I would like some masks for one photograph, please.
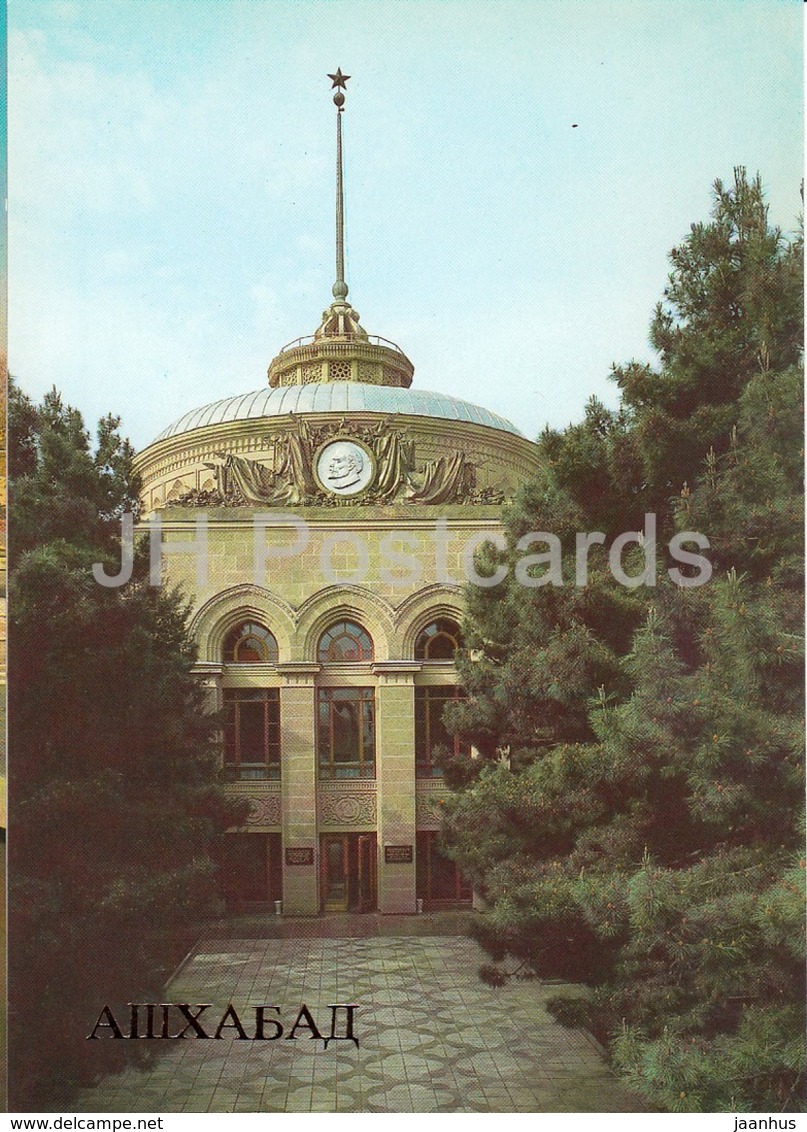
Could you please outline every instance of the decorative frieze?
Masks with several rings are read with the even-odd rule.
[[[369,409],[338,416],[335,412],[286,413],[281,417],[223,421],[195,431],[192,438],[180,433],[148,447],[135,461],[145,483],[144,505],[147,512],[166,506],[178,507],[313,506],[320,507],[367,506],[396,503],[426,505],[496,505],[511,494],[518,482],[535,472],[537,447],[526,439],[469,421],[426,417],[402,412],[382,413]],[[337,433],[349,440],[371,442],[375,479],[358,495],[326,491],[307,468],[324,442]],[[289,374],[299,387],[314,382],[312,369],[306,381],[300,366]],[[358,390],[373,385],[368,371]],[[313,447],[301,433],[309,425]],[[178,480],[187,487],[178,498],[176,485]]]
[[[275,827],[279,830],[281,825],[282,805],[279,782],[255,781],[229,783],[226,788],[228,794],[234,797],[247,798],[249,802],[249,808],[243,828],[254,827]]]
[[[344,828],[357,829],[375,829],[377,820],[376,791],[372,790],[351,788],[349,792],[342,789],[340,783],[335,790],[336,783],[327,787],[321,787],[318,794],[319,828],[324,829],[340,829]]]
[[[323,830],[373,830],[377,828],[377,800],[375,788],[358,788],[351,782],[334,782],[320,785],[317,796],[318,827]],[[279,783],[233,783],[228,786],[228,794],[249,797],[250,809],[246,819],[246,826],[281,827],[282,803]],[[417,781],[416,794],[416,826],[418,830],[435,830],[439,828],[441,805],[448,793],[441,780]]]
[[[440,808],[449,793],[441,779],[417,780],[416,787],[416,829],[425,831],[439,829],[441,823]]]
[[[391,415],[372,426],[359,425],[345,418],[313,427],[305,416],[295,419],[292,427],[264,441],[274,451],[272,460],[256,460],[239,454],[232,448],[214,453],[215,463],[204,463],[215,481],[215,490],[203,492],[194,487],[182,493],[175,483],[168,501],[190,506],[231,505],[308,505],[331,506],[346,502],[366,504],[400,502],[423,504],[440,504],[466,502],[501,502],[504,494],[489,487],[478,491],[476,466],[456,447],[445,448],[436,458],[416,461],[414,436]],[[330,367],[350,365],[346,362],[329,362]]]
[[[280,826],[281,822],[281,795],[277,793],[250,799],[250,811],[246,819],[247,825]]]

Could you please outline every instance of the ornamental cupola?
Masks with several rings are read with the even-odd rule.
[[[336,147],[336,279],[332,289],[333,301],[323,313],[321,323],[313,335],[295,340],[284,347],[272,361],[268,370],[268,380],[270,387],[333,382],[356,382],[387,387],[408,388],[412,382],[414,366],[397,345],[381,337],[368,335],[360,323],[360,316],[348,300],[348,286],[345,280],[344,257],[344,197],[342,151],[342,116],[344,109],[346,83],[350,77],[338,70],[328,77],[332,80],[333,100],[336,107],[337,142]]]
[[[342,125],[347,77],[340,70],[330,76],[336,113],[336,269],[331,302],[313,335],[288,343],[269,364],[267,386],[201,406],[176,420],[136,457],[135,467],[142,478],[144,515],[166,508],[209,507],[214,518],[219,508],[229,524],[236,508],[260,507],[351,508],[499,507],[538,467],[538,449],[509,422],[482,407],[439,392],[411,388],[414,366],[396,344],[367,333],[349,299],[345,277]],[[363,512],[375,521],[377,512]]]

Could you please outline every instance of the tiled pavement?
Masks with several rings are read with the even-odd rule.
[[[562,1028],[548,1016],[543,1002],[559,988],[514,981],[499,989],[481,984],[476,971],[484,956],[475,941],[457,936],[332,939],[312,938],[247,940],[212,938],[205,940],[170,985],[165,1001],[215,1004],[205,1015],[215,1023],[232,1001],[250,1033],[255,1029],[250,1005],[277,1003],[287,1033],[304,1002],[320,1028],[329,1034],[330,1003],[357,1003],[356,1032],[361,1047],[340,1040],[323,1044],[301,1028],[294,1041],[235,1041],[229,1029],[220,1041],[189,1040],[154,1043],[157,1055],[150,1066],[128,1069],[81,1093],[76,1111],[89,1112],[413,1112],[642,1112],[643,1103],[623,1088],[607,1068],[595,1043],[585,1033]]]

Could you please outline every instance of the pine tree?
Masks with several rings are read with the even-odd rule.
[[[120,514],[136,506],[138,485],[131,468],[132,448],[119,436],[116,418],[102,420],[94,447],[78,413],[53,392],[37,407],[12,385],[10,401],[12,504],[15,518],[10,557],[10,635],[13,660],[9,696],[13,830],[11,840],[10,1032],[12,1107],[25,1110],[64,1101],[73,1086],[98,1067],[98,1044],[84,1041],[104,1003],[155,993],[176,958],[177,941],[188,946],[194,919],[216,907],[215,867],[211,853],[220,834],[239,816],[220,786],[214,727],[191,669],[196,657],[186,629],[187,607],[180,594],[149,585],[146,563],[138,559],[132,581],[119,589],[99,585],[91,566],[102,561],[111,575],[120,559]]]
[[[616,1065],[660,1107],[683,1111],[800,1109],[804,1085],[804,906],[801,400],[799,240],[788,243],[768,223],[760,185],[738,171],[731,191],[717,183],[713,216],[672,253],[674,271],[652,327],[662,364],[658,373],[632,366],[617,370],[624,406],[615,414],[590,405],[584,424],[540,441],[548,459],[541,481],[528,486],[507,519],[510,573],[506,586],[469,592],[468,649],[459,660],[469,699],[452,718],[484,756],[447,770],[457,790],[445,808],[444,843],[490,904],[479,938],[502,967],[483,971],[495,983],[516,959],[534,974],[577,979],[592,988],[588,1000],[557,1000],[552,1007],[561,1020],[586,1023],[610,1045]],[[549,586],[527,589],[514,579],[518,540],[526,530],[556,531],[569,546],[571,529],[639,529],[638,513],[653,504],[662,531],[704,531],[714,574],[706,585],[679,588],[660,569],[658,585],[624,590],[599,566],[590,589]]]

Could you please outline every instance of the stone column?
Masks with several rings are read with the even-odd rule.
[[[391,661],[374,664],[373,671],[378,677],[376,693],[376,753],[378,840],[378,908],[381,913],[412,913],[416,911],[415,879],[415,843],[416,815],[414,677],[421,667],[420,662]]]
[[[316,786],[316,722],[315,677],[319,669],[319,664],[299,662],[280,665],[279,670],[284,682],[280,690],[282,833],[283,856],[283,911],[288,914],[313,915],[319,911],[318,882],[319,851],[317,829]]]

